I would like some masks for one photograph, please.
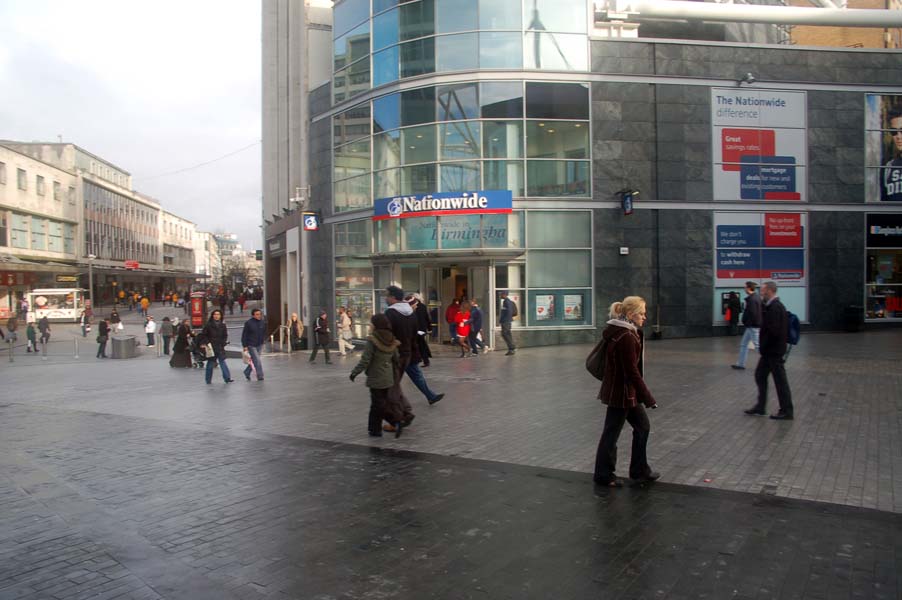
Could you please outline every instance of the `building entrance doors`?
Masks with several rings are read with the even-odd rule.
[[[449,324],[447,320],[447,310],[455,300],[477,300],[483,315],[482,337],[485,343],[491,347],[492,321],[492,308],[489,269],[489,265],[476,265],[472,266],[462,265],[446,266],[437,265],[423,268],[423,296],[428,308],[433,329],[431,342],[436,343],[447,343],[451,341]]]

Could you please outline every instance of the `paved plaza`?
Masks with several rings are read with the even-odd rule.
[[[594,490],[590,474],[603,416],[595,383],[582,367],[588,346],[527,348],[510,358],[497,351],[463,361],[444,351],[425,372],[431,386],[447,396],[433,407],[406,382],[418,418],[401,438],[366,436],[367,390],[346,378],[356,358],[333,358],[334,365],[306,363],[307,353],[266,357],[266,382],[244,382],[238,360],[231,361],[236,383],[206,385],[197,370],[174,370],[152,353],[127,361],[97,361],[89,351],[72,358],[73,326],[58,326],[47,359],[18,353],[14,363],[0,362],[4,386],[0,416],[0,598],[714,598],[900,598],[902,588],[902,330],[851,334],[806,334],[787,365],[797,411],[793,423],[742,415],[755,399],[752,371],[732,371],[739,338],[668,340],[648,343],[647,379],[661,407],[651,413],[650,462],[663,479],[648,488]],[[625,473],[629,454],[628,430],[620,443],[620,471]]]

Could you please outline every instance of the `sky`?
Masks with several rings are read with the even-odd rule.
[[[131,173],[134,189],[158,199],[163,208],[195,222],[200,230],[236,233],[245,249],[261,248],[260,216],[261,206],[260,158],[261,120],[261,10],[259,0],[0,0],[0,138],[26,141],[71,142]],[[235,152],[231,157],[176,174],[170,174]]]

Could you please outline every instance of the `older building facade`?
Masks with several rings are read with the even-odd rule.
[[[591,4],[582,0],[521,2],[424,0],[408,2],[346,0],[335,4],[333,19],[333,80],[309,93],[309,212],[320,218],[317,229],[303,232],[294,268],[307,271],[311,309],[350,307],[362,334],[371,314],[382,309],[382,288],[392,283],[420,293],[428,304],[439,336],[444,335],[444,310],[455,297],[476,298],[494,323],[502,290],[519,304],[514,335],[524,346],[590,341],[605,322],[608,304],[632,293],[649,301],[650,328],[666,337],[723,333],[725,297],[749,281],[777,280],[784,303],[812,328],[835,329],[852,317],[880,322],[901,318],[902,260],[895,232],[902,231],[902,212],[893,193],[902,144],[895,149],[895,112],[902,104],[900,53],[883,50],[829,50],[764,45],[658,39],[615,40],[596,37]],[[307,221],[290,209],[266,226],[269,257],[294,247],[281,234]]]

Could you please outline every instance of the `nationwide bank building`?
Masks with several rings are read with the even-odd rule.
[[[745,281],[776,280],[782,301],[810,328],[825,330],[902,321],[902,194],[893,193],[902,173],[902,54],[893,50],[815,48],[780,45],[775,25],[640,26],[635,37],[622,37],[596,3],[579,0],[345,0],[335,2],[263,0],[263,215],[266,309],[273,327],[297,312],[308,326],[321,309],[333,316],[341,305],[354,315],[355,337],[365,337],[370,315],[384,309],[383,288],[392,284],[420,294],[430,311],[437,339],[447,339],[446,308],[456,297],[476,298],[485,312],[487,342],[495,344],[501,291],[518,304],[513,334],[519,346],[587,342],[596,340],[611,302],[636,293],[648,300],[648,329],[666,337],[720,335],[726,332],[725,303],[730,291],[742,292]]]

